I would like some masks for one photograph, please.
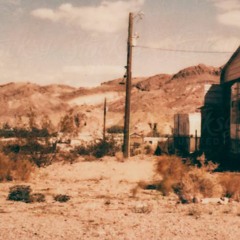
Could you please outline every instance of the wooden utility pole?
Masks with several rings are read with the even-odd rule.
[[[124,137],[123,154],[125,158],[131,157],[130,156],[130,107],[131,101],[132,75],[132,50],[133,30],[133,13],[129,13],[129,17],[128,36],[127,55],[127,71],[126,88],[126,92],[125,109],[124,128]]]
[[[103,140],[105,143],[106,139],[106,118],[107,106],[107,102],[105,97],[104,104],[104,112],[103,127]]]

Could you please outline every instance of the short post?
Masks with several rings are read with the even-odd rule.
[[[198,139],[197,130],[195,130],[195,153],[198,149]]]

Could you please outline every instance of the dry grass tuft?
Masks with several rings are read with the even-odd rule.
[[[144,203],[136,203],[136,204],[134,207],[133,205],[132,212],[137,213],[145,214],[149,214],[152,210],[153,209],[151,205]]]
[[[240,175],[236,173],[225,173],[219,175],[219,181],[223,188],[223,196],[226,197],[234,199],[232,200],[240,201]]]

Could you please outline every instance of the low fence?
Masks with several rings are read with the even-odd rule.
[[[186,136],[166,135],[168,136],[164,136],[148,138],[148,141],[144,141],[144,137],[141,144],[137,143],[132,140],[131,143],[132,152],[134,155],[141,152],[148,153],[148,151],[157,154],[155,155],[168,154],[173,154],[177,153],[183,155],[187,155],[189,154],[200,150],[200,146],[201,138],[197,136]]]

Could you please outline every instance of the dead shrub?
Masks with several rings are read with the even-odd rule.
[[[195,199],[201,197],[210,197],[221,196],[222,192],[222,189],[215,175],[212,174],[213,167],[206,164],[201,168],[197,168],[196,166],[192,166],[188,164],[183,162],[182,159],[175,156],[165,156],[159,158],[156,168],[157,173],[162,176],[162,180],[159,185],[159,189],[164,195],[168,195],[171,192],[175,192],[179,198],[182,203],[187,203],[191,202]]]
[[[188,166],[184,164],[180,158],[173,156],[162,156],[164,157],[160,157],[156,167],[156,172],[162,176],[162,180],[159,185],[159,189],[164,195],[168,195],[171,191],[172,192],[176,187],[177,189],[182,180],[183,176],[187,173],[188,169]]]
[[[190,169],[182,179],[181,183],[179,184],[179,188],[177,193],[181,200],[190,201],[191,201],[196,198],[215,197],[220,197],[222,194],[222,188],[218,181],[216,176],[215,176],[211,173],[207,172],[205,169],[193,167],[194,168],[190,168]]]
[[[54,196],[54,200],[60,202],[66,202],[70,200],[70,196],[62,194],[59,194]]]
[[[13,180],[12,174],[13,164],[9,159],[8,157],[0,153],[0,181],[9,181]]]
[[[33,193],[35,194],[31,194],[30,197],[30,202],[40,202],[38,203],[42,202],[45,202],[46,200],[45,199],[45,195],[41,193]]]
[[[8,200],[15,201],[19,201],[27,203],[30,203],[31,201],[30,194],[32,190],[31,190],[30,186],[22,185],[17,185],[12,187],[11,187],[9,192],[8,199]]]
[[[31,175],[34,170],[34,166],[27,160],[18,160],[14,163],[13,168],[13,179],[22,180],[20,181],[25,181],[29,179]]]
[[[223,196],[226,197],[231,198],[237,201],[240,201],[240,184],[239,186],[240,180],[240,175],[235,173],[225,173],[219,175],[219,181],[221,185],[223,188]]]
[[[18,180],[25,181],[29,179],[31,174],[34,170],[34,168],[33,166],[28,160],[20,158],[12,159],[14,160],[11,159],[7,156],[1,153],[0,154],[0,181],[7,181]]]

